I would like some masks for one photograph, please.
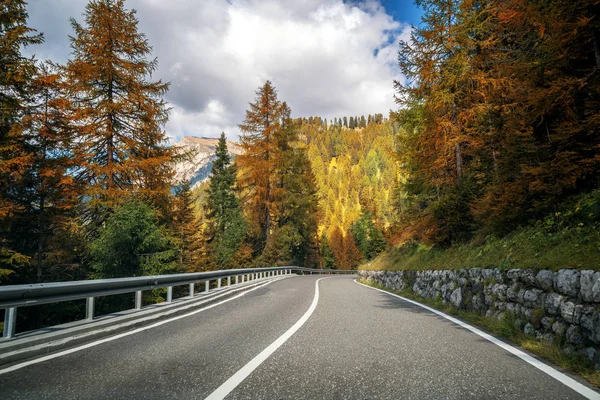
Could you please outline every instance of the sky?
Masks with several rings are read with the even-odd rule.
[[[236,141],[240,132],[237,126],[243,121],[248,103],[254,101],[256,91],[268,78],[278,90],[279,99],[286,101],[291,108],[293,117],[316,116],[329,118],[380,113],[387,115],[390,109],[396,109],[393,96],[393,80],[402,80],[396,63],[399,40],[408,38],[411,24],[419,24],[420,13],[411,0],[154,0],[127,0],[125,8],[137,10],[140,31],[146,35],[153,49],[152,56],[158,58],[159,67],[151,78],[170,82],[170,89],[165,98],[172,109],[166,131],[172,142],[186,136],[218,137],[223,130],[229,138]],[[69,17],[83,24],[84,0],[28,0],[29,26],[44,33],[45,43],[26,49],[38,59],[66,63],[70,53],[69,37],[72,33]]]

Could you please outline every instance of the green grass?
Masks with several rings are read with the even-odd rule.
[[[470,268],[476,267],[509,269],[514,268],[527,268],[557,270],[567,268],[600,270],[600,229],[596,226],[578,226],[550,230],[541,223],[534,226],[521,228],[501,239],[489,237],[482,243],[473,242],[444,249],[431,247],[416,243],[407,243],[393,250],[384,253],[370,263],[362,265],[360,269],[420,270]]]
[[[515,325],[516,316],[506,312],[501,320],[493,317],[488,317],[473,311],[461,310],[443,303],[439,300],[428,299],[417,296],[409,289],[401,291],[390,290],[380,285],[360,280],[360,282],[422,303],[463,320],[507,341],[517,345],[537,355],[558,367],[577,375],[590,382],[594,386],[600,389],[600,371],[596,371],[591,362],[582,356],[569,355],[564,353],[558,344],[539,341],[532,337],[527,335]]]
[[[461,245],[456,245],[445,249],[432,247],[417,243],[407,243],[391,251],[384,253],[368,264],[361,266],[361,269],[421,270],[470,268],[474,267],[507,269],[514,268],[525,268],[558,270],[563,268],[600,270],[600,188],[591,192],[574,197],[557,207],[557,211],[540,220],[530,222],[530,224],[519,228],[501,238],[489,236]]]

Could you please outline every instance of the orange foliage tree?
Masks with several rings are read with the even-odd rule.
[[[152,52],[146,36],[137,30],[138,21],[133,10],[125,10],[123,0],[93,0],[85,8],[85,27],[72,19],[71,24],[75,33],[71,40],[72,57],[63,69],[74,107],[73,117],[80,139],[78,148],[82,161],[79,171],[79,177],[88,183],[85,193],[87,205],[93,220],[102,220],[108,212],[133,193],[154,204],[165,214],[168,204],[172,174],[173,149],[169,146],[163,127],[167,120],[169,110],[162,97],[168,89],[168,84],[159,81],[153,82],[147,79],[157,67],[157,60],[146,58]]]

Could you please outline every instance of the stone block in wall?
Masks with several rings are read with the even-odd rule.
[[[553,283],[554,289],[560,293],[568,296],[576,298],[579,296],[580,284],[580,271],[576,270],[571,270],[563,269],[554,274]]]
[[[485,280],[491,280],[495,278],[495,270],[486,268],[481,270],[482,278]]]
[[[532,269],[526,269],[522,271],[521,281],[528,286],[535,286],[536,282],[536,274],[534,270]]]
[[[596,307],[589,306],[585,306],[582,310],[580,318],[580,325],[583,333],[586,338],[597,344],[600,344],[600,309]]]
[[[549,294],[546,298],[546,302],[545,304],[546,308],[546,312],[552,315],[559,315],[561,312],[561,308],[562,304],[566,301],[566,297],[559,294],[555,292]]]
[[[473,281],[475,281],[481,278],[481,268],[470,268],[468,271],[470,279]]]
[[[600,302],[600,272],[596,272],[591,270],[581,271],[580,282],[580,289],[581,297],[584,301],[589,302]]]
[[[561,306],[560,313],[561,311],[561,317],[566,321],[573,324],[578,324],[581,316],[582,309],[582,305],[573,303],[572,301],[565,301]]]
[[[506,272],[507,279],[508,278],[511,282],[512,283],[516,283],[520,281],[522,274],[522,270],[520,269],[511,269]]]
[[[492,294],[495,298],[496,300],[505,301],[506,299],[507,286],[503,284],[496,284],[492,286]]]
[[[514,283],[508,287],[507,290],[507,299],[512,302],[517,302],[518,300],[518,294],[521,287],[519,283]]]
[[[532,308],[540,308],[540,309],[544,307],[545,299],[546,295],[542,290],[538,289],[530,289],[525,291],[523,300],[525,305]]]
[[[546,291],[552,291],[553,289],[553,280],[554,274],[552,271],[548,270],[542,270],[537,273],[537,274],[535,278],[536,285],[535,286]]]
[[[485,305],[481,295],[477,294],[474,294],[471,300],[471,308],[476,311],[480,311],[480,312],[485,310]]]
[[[464,296],[463,298],[462,288],[458,288],[454,290],[450,296],[450,301],[456,308],[460,308],[463,304]]]
[[[520,304],[524,304],[524,301],[525,289],[521,288],[518,293],[517,296],[517,302]]]

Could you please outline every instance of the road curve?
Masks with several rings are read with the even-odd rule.
[[[230,392],[226,399],[441,399],[491,399],[575,399],[584,398],[567,386],[483,338],[433,313],[388,295],[357,284],[349,277],[328,277],[319,282],[320,295],[317,306],[304,324]],[[305,315],[314,299],[316,275],[279,280],[221,305],[182,319],[63,356],[0,375],[0,392],[3,399],[43,399],[47,398],[76,399],[120,399],[124,398],[191,399],[206,398],[259,354],[275,342]]]

